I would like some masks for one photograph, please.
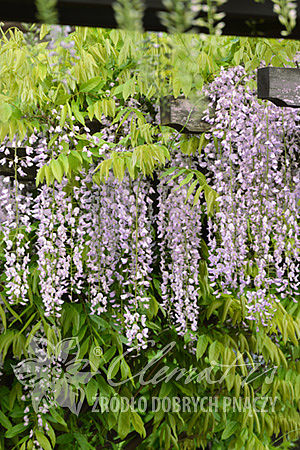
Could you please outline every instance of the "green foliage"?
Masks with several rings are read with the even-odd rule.
[[[57,0],[35,0],[35,2],[37,10],[37,18],[43,23],[50,24],[54,24],[58,23],[58,15],[56,7],[57,5]]]
[[[143,28],[143,24],[144,4],[143,0],[117,0],[114,4],[115,17],[119,28],[128,30],[133,31],[142,32]]]
[[[226,3],[227,0],[194,0],[190,1],[182,0],[162,0],[166,11],[160,13],[160,18],[162,23],[170,33],[183,33],[190,30],[194,27],[206,28],[208,33],[212,35],[220,35],[225,23],[220,21],[225,18],[225,13],[220,12],[219,8]],[[274,12],[278,15],[278,19],[285,29],[280,33],[284,36],[288,36],[296,26],[297,10],[297,6],[295,2],[287,0],[272,0]],[[265,0],[257,0],[263,2]]]
[[[163,0],[163,4],[167,11],[160,13],[160,18],[163,25],[167,28],[168,32],[173,33],[183,33],[191,29],[195,22],[195,20],[199,13],[201,9],[201,1],[194,1],[190,2],[179,0]]]
[[[255,70],[263,60],[275,66],[282,67],[291,60],[299,48],[299,43],[295,41],[280,42],[276,40],[223,37],[212,36],[202,39],[192,34],[167,36],[158,39],[156,35],[149,33],[147,35],[131,34],[115,30],[87,29],[79,28],[74,35],[69,37],[68,41],[74,40],[79,58],[74,66],[66,49],[58,45],[57,54],[49,58],[46,41],[32,46],[27,45],[21,32],[17,29],[9,39],[3,36],[0,54],[2,65],[0,77],[1,95],[0,128],[1,140],[8,134],[12,137],[17,133],[22,139],[27,130],[44,129],[49,125],[51,109],[56,106],[63,105],[60,125],[70,122],[73,114],[80,123],[95,118],[101,122],[101,116],[114,117],[121,124],[125,114],[130,114],[129,109],[124,109],[124,103],[131,97],[140,98],[144,97],[157,103],[162,95],[172,94],[176,97],[180,95],[193,96],[218,74],[222,66],[227,67],[238,64],[244,65],[247,71]],[[147,130],[153,130],[146,122],[143,112],[130,110],[136,115],[131,134],[134,142],[140,137],[150,144],[152,139],[147,138]],[[70,74],[58,79],[56,66],[62,58],[65,70],[70,70]],[[108,98],[106,92],[111,82],[115,83]],[[43,26],[40,33],[42,38],[49,30]],[[137,48],[143,51],[142,66]],[[116,108],[114,96],[120,101],[120,106]],[[148,43],[145,48],[142,40],[146,37]]]
[[[179,184],[175,191],[179,189],[183,186],[189,184],[193,179],[193,182],[191,183],[187,192],[186,203],[190,197],[198,185],[198,187],[194,196],[193,205],[194,206],[198,203],[201,193],[203,190],[207,208],[207,215],[211,217],[214,213],[214,209],[217,208],[216,202],[217,194],[207,183],[205,176],[197,170],[185,169],[180,169],[169,179],[168,183],[177,178],[182,176],[182,179]],[[176,171],[176,168],[171,168],[164,172],[162,176],[166,176],[170,175]]]
[[[296,25],[297,13],[297,6],[296,2],[284,0],[272,0],[273,4],[274,4],[273,9],[278,16],[280,23],[286,28],[280,33],[284,36],[289,35]]]

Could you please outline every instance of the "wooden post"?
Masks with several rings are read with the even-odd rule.
[[[298,108],[300,107],[300,68],[288,68],[266,67],[257,70],[257,84],[258,90],[257,94],[258,98],[269,100],[278,106]]]
[[[193,133],[199,133],[209,131],[211,126],[205,119],[206,114],[207,116],[210,100],[208,97],[203,97],[193,101],[182,96],[176,98],[169,96],[161,99],[160,106],[160,123],[174,128],[179,131]],[[209,111],[209,115],[212,116],[214,111]]]

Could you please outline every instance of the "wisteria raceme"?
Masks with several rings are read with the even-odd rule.
[[[43,186],[40,191],[33,209],[33,217],[38,220],[38,227],[36,233],[37,237],[37,241],[36,245],[37,249],[40,284],[40,292],[44,304],[46,316],[53,314],[59,317],[64,294],[67,294],[69,287],[69,275],[71,259],[66,247],[71,244],[68,234],[67,224],[72,220],[73,211],[71,201],[63,190],[63,184],[54,187]]]
[[[299,190],[299,163],[297,163],[297,152],[299,148],[299,114],[291,108],[282,109],[268,102],[262,103],[257,100],[255,94],[247,85],[248,77],[241,66],[221,73],[210,86],[209,91],[213,99],[218,91],[216,114],[213,130],[215,140],[211,140],[205,149],[204,165],[212,174],[214,186],[219,195],[218,199],[219,209],[214,219],[209,221],[210,278],[215,287],[215,293],[234,293],[247,299],[248,318],[266,326],[276,309],[276,304],[280,298],[288,297],[295,302],[299,291],[299,281],[296,276],[299,265],[299,209],[297,205]]]
[[[88,245],[88,250],[85,264],[88,274],[87,280],[89,285],[89,302],[92,314],[100,314],[110,309],[115,320],[128,328],[126,333],[130,343],[138,335],[137,339],[144,343],[143,337],[146,332],[138,326],[139,333],[132,334],[132,329],[129,325],[130,321],[124,320],[125,306],[127,315],[134,318],[134,324],[140,316],[140,311],[147,307],[149,301],[146,292],[150,280],[151,266],[152,239],[150,233],[150,223],[148,213],[151,200],[148,194],[149,188],[144,181],[132,187],[128,179],[121,184],[112,177],[102,186],[93,185],[90,191],[86,189],[85,183],[91,182],[91,173],[82,180],[81,188],[75,191],[79,202],[80,216],[77,231],[88,237],[84,245]]]
[[[158,187],[159,199],[159,210],[157,220],[160,255],[160,268],[162,279],[161,287],[163,303],[173,322],[179,335],[183,335],[190,329],[195,332],[198,327],[199,305],[199,267],[201,259],[200,247],[201,249],[202,223],[201,202],[193,208],[191,200],[186,202],[187,189],[175,190],[180,180],[169,182],[163,178]],[[187,167],[187,161],[178,153],[171,161],[172,166]]]
[[[29,223],[29,218],[27,211],[30,207],[30,198],[18,193],[16,197],[16,202],[22,202],[17,206],[13,203],[6,203],[6,216],[5,220],[1,225],[1,230],[3,233],[3,243],[5,243],[4,254],[5,260],[6,288],[6,294],[11,304],[21,303],[23,306],[29,301],[28,296],[28,283],[30,255],[29,248],[29,239],[28,235],[30,230]],[[1,191],[5,194],[7,187]],[[19,217],[17,220],[16,213]]]
[[[11,185],[9,177],[2,178],[0,197],[2,210],[1,214],[0,231],[3,235],[4,253],[5,262],[4,267],[6,278],[5,288],[9,303],[14,304],[20,303],[24,305],[29,301],[28,294],[29,285],[28,280],[29,274],[30,252],[30,241],[29,234],[31,230],[30,223],[30,210],[32,202],[32,196],[24,190],[24,184],[19,183],[17,179]],[[22,167],[27,167],[26,161],[29,153],[26,148],[26,154],[25,161],[22,160],[20,165],[18,157],[17,150],[21,145],[21,141],[15,141],[11,143],[7,141],[0,148],[0,161],[1,165],[6,164],[15,169],[16,173],[22,173]],[[13,160],[9,160],[8,157],[12,156],[8,146],[14,149]]]

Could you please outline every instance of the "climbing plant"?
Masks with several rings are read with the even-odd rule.
[[[255,449],[290,448],[299,435],[299,283],[297,268],[299,261],[299,161],[298,110],[285,109],[257,100],[254,72],[259,65],[294,66],[299,48],[298,42],[210,36],[203,40],[194,35],[162,35],[110,30],[78,28],[75,32],[45,25],[40,28],[39,41],[33,45],[17,30],[2,38],[0,50],[1,70],[0,136],[1,140],[1,206],[0,295],[2,384],[0,402],[0,442],[3,449],[64,448],[172,448]],[[207,116],[211,131],[192,136],[159,124],[159,102],[162,95],[188,96],[196,102],[200,93],[208,96],[216,114]]]

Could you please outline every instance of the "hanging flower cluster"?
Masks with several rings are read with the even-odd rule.
[[[157,219],[158,239],[158,244],[160,251],[160,269],[162,278],[161,289],[161,294],[163,301],[163,306],[170,316],[179,335],[184,335],[190,329],[195,332],[198,327],[199,305],[198,299],[199,295],[199,284],[200,280],[199,271],[201,258],[202,216],[202,207],[200,203],[193,207],[191,198],[186,202],[187,188],[176,189],[181,179],[169,181],[163,177],[158,187],[159,199],[159,210]],[[179,134],[175,145],[178,149],[178,154],[173,157],[171,165],[188,168],[187,162],[179,152]]]
[[[299,112],[290,108],[282,109],[268,102],[261,104],[247,84],[249,78],[242,67],[237,67],[221,73],[210,86],[209,92],[213,100],[218,92],[216,112],[213,130],[213,138],[205,149],[204,164],[212,174],[213,186],[219,195],[218,199],[219,209],[214,219],[209,220],[210,279],[215,287],[216,294],[225,293],[234,293],[247,299],[248,314],[247,318],[266,325],[276,309],[276,303],[281,298],[290,297],[294,302],[299,292],[299,281],[297,277],[299,262],[299,208],[297,204],[299,196],[299,161],[297,157],[299,138],[299,129],[296,124],[299,119]]]
[[[11,186],[9,177],[3,177],[1,184],[1,189],[0,198],[2,207],[1,211],[0,230],[3,236],[2,240],[5,261],[4,268],[4,272],[7,280],[5,284],[7,297],[10,304],[14,304],[18,303],[25,305],[28,301],[30,250],[30,239],[29,235],[31,231],[30,209],[31,203],[31,194],[26,193],[24,184],[15,181]],[[14,169],[16,173],[23,174],[23,167],[27,167],[29,158],[30,150],[26,149],[25,156],[20,165],[17,150],[21,147],[21,142],[15,140],[11,143],[7,141],[0,147],[1,165],[6,164]],[[9,144],[10,150],[7,147]]]
[[[30,260],[36,253],[39,267],[40,292],[46,315],[54,314],[58,316],[63,302],[62,297],[68,291],[70,258],[68,249],[72,244],[68,234],[68,224],[72,222],[74,213],[70,197],[64,192],[65,180],[59,185],[56,181],[53,187],[43,186],[33,196],[33,187],[30,183],[26,185],[19,180],[28,177],[28,172],[34,166],[40,168],[48,161],[50,156],[55,156],[64,148],[62,144],[66,144],[72,148],[77,142],[73,134],[80,129],[74,125],[71,130],[66,124],[63,128],[51,125],[46,133],[36,132],[22,141],[11,141],[5,140],[0,148],[0,164],[14,170],[15,176],[12,184],[9,177],[4,178],[1,193],[3,221],[0,225],[0,230],[3,234],[5,258],[5,270],[6,278],[5,289],[9,302],[13,304],[18,303],[24,304],[28,302],[28,281]],[[54,136],[58,151],[50,150],[48,143]],[[52,114],[53,123],[61,118],[57,111],[53,109]],[[35,221],[35,233],[32,233],[32,225]]]
[[[124,327],[128,342],[145,345],[148,334],[145,314],[149,306],[149,297],[147,291],[150,284],[152,253],[151,205],[152,201],[149,195],[151,188],[144,180],[133,182],[128,178],[121,184],[112,177],[106,183],[99,186],[92,182],[93,166],[89,171],[78,174],[72,193],[67,194],[65,177],[60,184],[56,180],[52,186],[43,185],[37,189],[34,197],[27,193],[21,196],[12,191],[8,176],[1,190],[1,197],[3,209],[3,220],[1,227],[7,245],[5,250],[6,270],[6,294],[12,303],[24,303],[28,301],[28,284],[24,278],[29,274],[28,266],[30,254],[34,253],[37,260],[39,280],[39,292],[44,305],[45,315],[60,317],[63,301],[78,301],[79,297],[85,299],[89,306],[91,314],[101,314],[107,311],[115,318],[116,325]],[[36,133],[18,144],[30,155],[27,164],[23,167],[24,171],[33,164],[38,167],[42,167],[50,157],[56,157],[67,143],[70,150],[77,144],[73,131],[56,126],[51,126],[48,131],[50,135],[46,137],[43,133]],[[35,234],[30,248],[28,241],[25,245],[18,245],[16,251],[12,246],[17,245],[22,237],[18,227],[23,224],[27,226],[27,233],[31,232],[31,226],[34,222]],[[99,145],[99,138],[90,136],[86,127],[86,137],[91,141],[86,153]],[[11,143],[7,142],[1,148],[3,156],[1,163],[10,165],[4,154],[11,152]],[[56,137],[57,152],[49,149],[47,143],[51,136]],[[105,154],[109,148],[103,139],[99,153]],[[114,138],[114,125],[109,136],[103,135],[110,143]],[[23,188],[17,174],[14,183],[17,189]],[[35,146],[34,153],[31,157],[31,144]],[[53,115],[59,120],[58,112],[53,110]],[[22,171],[18,176],[26,176],[26,172]],[[11,237],[12,231],[16,236],[12,242]],[[20,267],[22,254],[24,261]],[[19,211],[20,221],[16,219]],[[119,151],[123,150],[121,144]]]
[[[55,187],[43,186],[37,196],[33,210],[33,217],[39,221],[37,232],[37,242],[36,244],[39,268],[40,288],[40,293],[44,304],[46,316],[54,314],[59,317],[63,301],[62,296],[68,292],[70,264],[70,257],[66,247],[72,245],[68,236],[68,230],[67,225],[72,218],[73,213],[72,208],[72,203],[63,190],[64,184]]]
[[[149,210],[151,206],[151,200],[149,196],[149,187],[145,181],[131,183],[128,177],[121,184],[112,177],[106,183],[99,186],[94,184],[89,188],[92,182],[92,169],[82,180],[80,186],[74,190],[74,198],[78,203],[77,209],[80,213],[76,230],[76,242],[75,246],[77,262],[80,268],[75,276],[76,281],[80,278],[87,280],[89,302],[92,314],[101,314],[109,309],[117,324],[124,325],[127,330],[126,334],[130,343],[137,337],[139,342],[143,343],[148,331],[144,328],[145,319],[137,312],[148,309],[149,298],[146,293],[150,283],[152,252],[151,223],[149,217]],[[84,264],[80,262],[83,249],[87,249]],[[142,326],[138,323],[142,319]]]

